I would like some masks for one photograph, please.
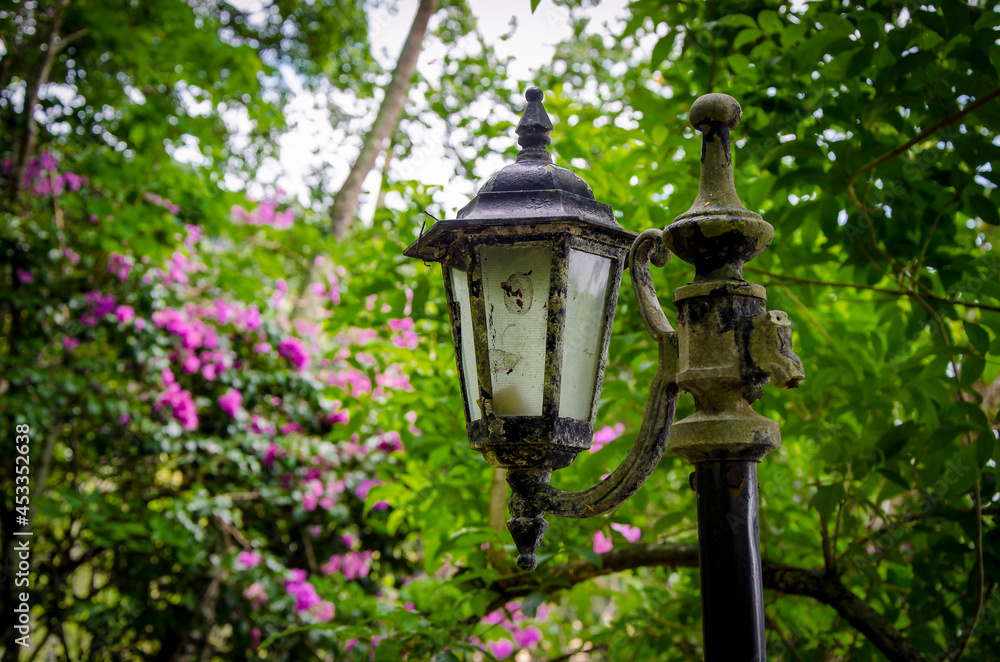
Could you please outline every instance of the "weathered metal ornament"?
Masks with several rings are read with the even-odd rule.
[[[670,448],[692,462],[719,457],[757,461],[780,446],[779,424],[754,412],[750,405],[760,397],[763,386],[772,379],[781,388],[795,387],[804,376],[802,363],[791,350],[790,324],[784,311],[766,311],[766,289],[743,279],[742,267],[770,244],[775,230],[760,215],[745,208],[735,191],[729,135],[743,114],[736,100],[725,94],[706,94],[695,101],[690,110],[690,123],[703,134],[699,192],[694,204],[663,231],[663,241],[667,249],[696,268],[694,281],[675,290],[673,298],[678,308],[678,385],[695,396],[697,412],[673,426]]]

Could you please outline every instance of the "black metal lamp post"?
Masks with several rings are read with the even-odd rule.
[[[729,131],[740,119],[739,105],[730,97],[718,94],[703,96],[691,107],[691,124],[704,133],[701,185],[696,203],[664,231],[648,230],[637,236],[619,226],[609,206],[596,202],[588,185],[572,171],[555,166],[546,148],[552,128],[538,88],[527,90],[527,108],[517,128],[521,150],[516,160],[489,180],[455,220],[440,221],[405,251],[406,256],[442,263],[471,446],[496,467],[505,468],[511,489],[509,528],[519,553],[518,566],[530,571],[547,526],[543,513],[580,519],[608,513],[636,493],[657,465],[667,445],[695,464],[706,654],[708,660],[764,660],[763,619],[757,522],[756,463],[781,444],[777,424],[753,412],[751,406],[769,379],[784,387],[795,387],[803,376],[801,363],[791,350],[790,326],[784,312],[766,310],[764,288],[742,279],[742,265],[768,247],[774,230],[741,204],[733,186]],[[581,492],[566,492],[550,486],[551,471],[567,467],[578,453],[590,447],[621,275],[627,261],[645,326],[659,346],[657,370],[638,437],[623,463],[599,485]],[[676,332],[666,321],[650,278],[649,263],[664,267],[672,252],[696,267],[696,278],[673,294],[679,312]],[[694,394],[697,412],[670,429],[680,389]]]

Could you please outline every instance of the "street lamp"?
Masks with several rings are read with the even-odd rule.
[[[521,148],[516,161],[493,176],[455,219],[437,222],[404,252],[406,256],[442,264],[471,445],[495,467],[504,468],[511,488],[509,529],[518,551],[517,566],[530,571],[547,526],[542,514],[578,518],[607,514],[635,494],[656,467],[667,445],[695,465],[692,484],[698,491],[699,543],[707,659],[724,659],[734,651],[753,651],[763,660],[763,622],[757,518],[756,463],[781,444],[777,423],[755,413],[751,407],[768,380],[785,389],[797,386],[803,375],[802,364],[791,348],[790,322],[782,311],[766,311],[766,289],[743,279],[741,266],[769,246],[774,229],[757,214],[744,208],[734,189],[729,133],[742,116],[738,102],[722,93],[703,96],[691,106],[690,121],[704,135],[699,193],[694,205],[664,230],[649,230],[637,235],[619,226],[610,207],[595,200],[589,186],[574,172],[554,165],[547,149],[552,128],[538,88],[531,87],[517,132]],[[658,365],[637,439],[622,464],[596,487],[579,492],[566,492],[550,486],[551,471],[567,467],[579,452],[590,448],[619,286],[627,262],[646,329],[658,344]],[[663,313],[649,274],[649,263],[663,267],[673,253],[695,266],[695,279],[674,292],[679,328],[674,331]],[[670,428],[680,389],[694,394],[696,412]]]

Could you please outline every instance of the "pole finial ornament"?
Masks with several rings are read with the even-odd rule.
[[[691,208],[679,216],[664,232],[664,242],[671,251],[696,267],[696,281],[723,279],[743,280],[742,265],[765,249],[773,237],[773,228],[756,213],[745,208],[735,190],[730,132],[740,121],[742,113],[739,103],[728,95],[715,93],[699,97],[690,108],[689,119],[694,128],[703,134],[699,191]],[[713,241],[705,241],[705,237],[712,237]]]

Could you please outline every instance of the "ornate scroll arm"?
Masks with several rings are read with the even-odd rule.
[[[677,362],[677,339],[659,304],[649,273],[648,262],[661,266],[669,260],[670,254],[662,243],[660,230],[647,230],[636,239],[629,256],[631,275],[640,310],[648,331],[658,344],[658,370],[653,379],[643,420],[635,443],[620,466],[602,482],[592,488],[577,492],[568,492],[550,486],[551,471],[538,469],[508,470],[507,479],[512,491],[509,505],[511,516],[508,525],[519,551],[518,566],[526,570],[534,569],[536,563],[535,554],[548,525],[542,515],[547,512],[560,517],[585,518],[602,515],[613,510],[633,496],[649,477],[661,459],[666,447],[679,393],[676,382]]]

